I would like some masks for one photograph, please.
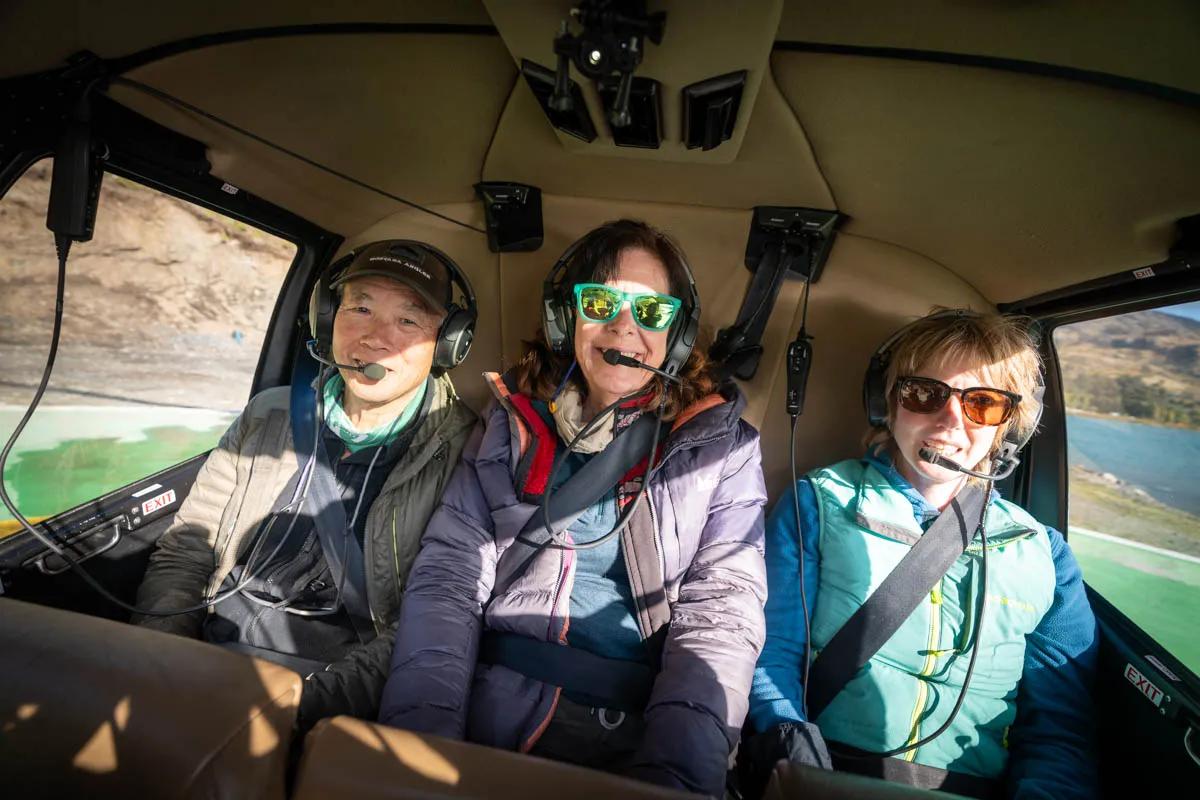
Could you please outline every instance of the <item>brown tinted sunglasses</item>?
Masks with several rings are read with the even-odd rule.
[[[897,392],[900,405],[908,411],[921,414],[932,414],[943,408],[954,393],[959,395],[965,417],[976,424],[990,426],[1002,424],[1011,417],[1021,399],[1019,394],[986,387],[974,387],[962,389],[953,388],[943,382],[929,378],[906,376],[897,379]]]

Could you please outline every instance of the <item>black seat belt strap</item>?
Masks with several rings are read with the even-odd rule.
[[[551,495],[548,503],[550,521],[556,530],[568,529],[585,511],[611,491],[628,471],[649,454],[655,427],[655,415],[643,412],[622,434],[616,436],[606,448],[589,460]],[[548,538],[540,514],[535,514],[522,530],[522,534],[531,539]]]
[[[649,701],[657,671],[645,664],[602,657],[582,649],[533,639],[516,634],[489,630],[482,634],[478,656],[479,662],[505,667],[533,679],[562,688],[572,700],[597,707],[641,714]]]
[[[979,523],[987,497],[987,491],[972,482],[943,511],[878,587],[834,635],[812,664],[809,675],[808,698],[809,721],[815,721],[847,684],[908,618],[967,547]]]
[[[654,435],[655,417],[650,413],[643,413],[623,432],[616,436],[606,448],[588,461],[550,496],[548,503],[550,521],[556,531],[566,530],[590,507],[600,500],[642,459],[648,456]],[[522,574],[543,546],[551,540],[539,509],[535,509],[512,547],[524,547],[530,551],[510,573],[497,577],[495,594],[502,593]]]
[[[376,636],[366,595],[364,559],[362,548],[350,527],[341,496],[337,488],[329,455],[320,434],[315,414],[315,388],[310,381],[305,381],[301,369],[293,372],[290,408],[294,447],[301,471],[308,462],[315,442],[316,456],[305,502],[305,512],[310,514],[335,586],[339,587],[339,595],[360,641],[367,642]],[[308,359],[302,353],[298,359]]]

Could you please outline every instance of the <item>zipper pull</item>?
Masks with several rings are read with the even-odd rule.
[[[940,586],[934,586],[931,591],[930,596],[930,602],[935,605],[939,605],[943,603],[943,598]]]

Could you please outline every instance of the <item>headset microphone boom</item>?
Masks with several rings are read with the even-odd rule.
[[[614,348],[609,348],[603,351],[603,357],[604,361],[611,365],[619,365],[632,368],[639,368],[650,372],[661,377],[666,380],[676,383],[681,383],[680,379],[676,376],[627,356],[622,355],[619,351]]]
[[[381,364],[375,363],[368,363],[361,365],[341,364],[323,357],[320,353],[318,340],[310,339],[306,344],[308,352],[313,359],[323,364],[340,369],[346,369],[361,372],[370,380],[380,380],[384,378],[389,370]]]

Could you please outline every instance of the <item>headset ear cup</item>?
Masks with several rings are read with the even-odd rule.
[[[1004,443],[1013,445],[1013,454],[1022,451],[1035,434],[1040,423],[1045,409],[1044,399],[1045,393],[1045,385],[1040,380],[1029,401],[1036,403],[1036,412],[1033,420],[1028,430],[1020,431],[1016,430],[1015,420],[1010,420],[1005,434]]]
[[[317,283],[313,287],[310,293],[308,304],[308,326],[310,335],[310,339],[318,339],[318,321],[317,316],[319,312],[319,305],[318,294],[320,290],[320,277]]]
[[[352,250],[320,273],[310,295],[308,311],[310,337],[317,341],[320,349],[326,352],[331,351],[334,321],[339,302],[337,293],[330,287],[334,280],[340,274],[352,263],[356,252]]]
[[[473,339],[476,316],[468,309],[463,309],[452,303],[439,329],[433,360],[433,367],[441,372],[452,369],[462,363],[469,352]]]
[[[679,334],[672,343],[669,354],[663,366],[663,370],[669,374],[674,375],[678,373],[686,363],[694,347],[699,328],[699,318],[694,312],[689,314]]]
[[[562,356],[571,355],[572,344],[573,322],[566,310],[554,287],[548,281],[543,291],[543,329],[547,346],[555,355]]]
[[[864,378],[863,387],[863,402],[869,425],[873,427],[881,427],[887,424],[888,409],[885,388],[886,373],[888,363],[886,357],[877,352],[871,359]]]
[[[311,337],[317,341],[322,348],[327,349],[331,347],[333,330],[333,320],[336,313],[338,303],[334,292],[330,288],[329,273],[323,273],[318,279],[310,295],[309,304],[309,326]]]

